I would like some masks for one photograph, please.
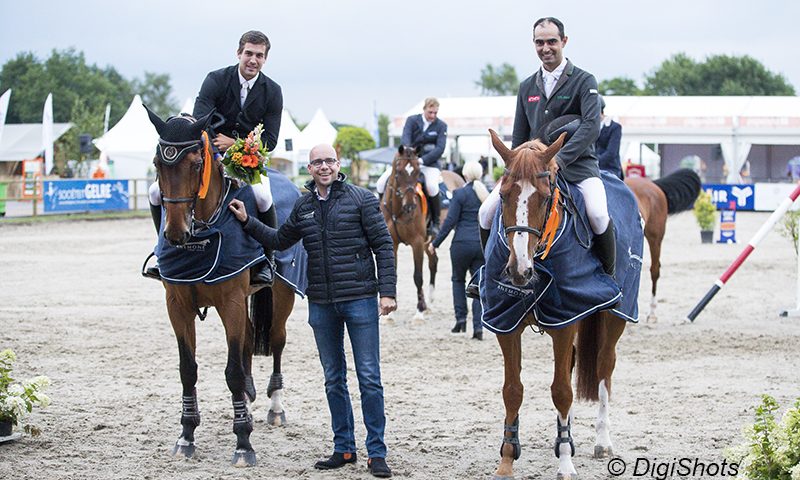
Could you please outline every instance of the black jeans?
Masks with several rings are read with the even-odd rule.
[[[451,244],[450,251],[452,266],[452,278],[453,300],[456,322],[467,321],[467,300],[465,292],[467,273],[474,274],[484,263],[483,253],[479,241],[473,242],[455,242]],[[472,307],[473,319],[473,332],[482,331],[481,317],[482,313],[481,303],[479,299],[473,299]]]

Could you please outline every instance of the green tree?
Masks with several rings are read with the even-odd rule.
[[[131,84],[126,80],[112,67],[101,68],[94,65],[87,65],[83,53],[70,49],[61,51],[53,50],[49,58],[41,61],[31,53],[21,53],[5,64],[0,71],[0,83],[3,89],[12,88],[14,92],[12,101],[9,106],[7,123],[36,123],[41,121],[44,101],[48,94],[53,92],[53,113],[55,122],[68,122],[72,120],[72,110],[78,98],[89,111],[103,111],[107,103],[111,103],[112,109],[111,123],[116,123],[126,111],[132,96]]]
[[[144,79],[134,79],[132,82],[132,90],[140,95],[144,104],[163,118],[176,114],[180,108],[177,102],[172,96],[172,90],[169,74],[159,74],[151,72],[144,72]]]
[[[333,146],[338,152],[340,158],[347,158],[351,160],[351,164],[350,173],[352,182],[358,185],[364,184],[368,181],[367,162],[359,159],[359,151],[375,148],[375,141],[371,134],[364,128],[348,126],[340,128]]]
[[[715,55],[707,57],[704,62],[697,62],[684,53],[679,53],[666,60],[650,74],[645,77],[645,93],[649,95],[723,95],[752,95],[756,96],[785,95],[795,95],[794,87],[781,75],[769,71],[760,62],[749,56],[739,56]]]
[[[389,116],[385,114],[379,114],[378,121],[378,125],[379,147],[384,147],[388,146],[389,142],[389,135],[388,131],[390,122]]]
[[[510,95],[516,95],[519,85],[517,74],[513,66],[507,63],[504,63],[496,68],[491,64],[487,64],[481,71],[480,79],[474,82],[476,86],[481,87],[481,95],[489,96]]]
[[[636,84],[634,80],[626,77],[615,77],[610,79],[601,81],[598,87],[599,92],[603,95],[616,95],[629,96],[642,95],[642,91]]]

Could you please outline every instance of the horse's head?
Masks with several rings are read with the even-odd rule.
[[[193,214],[203,182],[204,169],[211,169],[210,162],[205,160],[211,153],[206,151],[211,145],[205,145],[202,134],[210,115],[197,120],[190,116],[174,116],[165,121],[152,111],[147,109],[149,117],[159,135],[159,142],[153,162],[157,172],[161,198],[166,212],[164,235],[171,245],[182,245],[189,239]]]
[[[394,194],[400,202],[403,212],[407,214],[411,213],[417,206],[417,196],[416,191],[417,185],[420,179],[420,168],[418,154],[414,147],[400,146],[393,162],[393,174]]]
[[[562,135],[548,147],[538,140],[529,141],[512,150],[507,147],[493,130],[490,130],[493,146],[505,162],[506,168],[500,192],[502,205],[502,221],[510,252],[505,272],[515,286],[524,286],[534,279],[534,258],[544,236],[545,226],[551,211],[557,170],[556,154],[562,147],[566,134]]]

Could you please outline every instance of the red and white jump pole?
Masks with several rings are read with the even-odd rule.
[[[774,226],[777,222],[793,204],[800,194],[800,182],[788,197],[779,206],[753,237],[745,248],[737,258],[727,269],[708,292],[687,316],[688,321],[693,322],[697,316],[705,307],[752,252],[758,244]]]

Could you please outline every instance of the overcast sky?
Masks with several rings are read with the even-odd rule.
[[[44,60],[52,50],[72,47],[84,52],[88,63],[114,67],[127,78],[142,77],[144,72],[169,73],[178,105],[195,96],[207,72],[236,62],[238,39],[245,30],[258,29],[266,33],[273,45],[263,71],[283,87],[284,104],[299,122],[308,122],[317,108],[322,108],[330,120],[371,127],[373,104],[381,114],[400,115],[427,96],[450,97],[479,95],[479,89],[474,84],[486,63],[514,65],[521,80],[540,66],[531,41],[532,23],[541,16],[556,16],[564,22],[569,40],[564,52],[575,64],[595,74],[598,81],[624,75],[642,84],[643,76],[673,54],[683,51],[698,61],[712,54],[751,55],[773,72],[780,73],[800,92],[800,1],[707,0],[555,2],[523,1],[419,0],[381,1],[377,0],[249,1],[230,0],[120,1],[78,0],[40,1],[0,0],[0,64],[27,50]]]

